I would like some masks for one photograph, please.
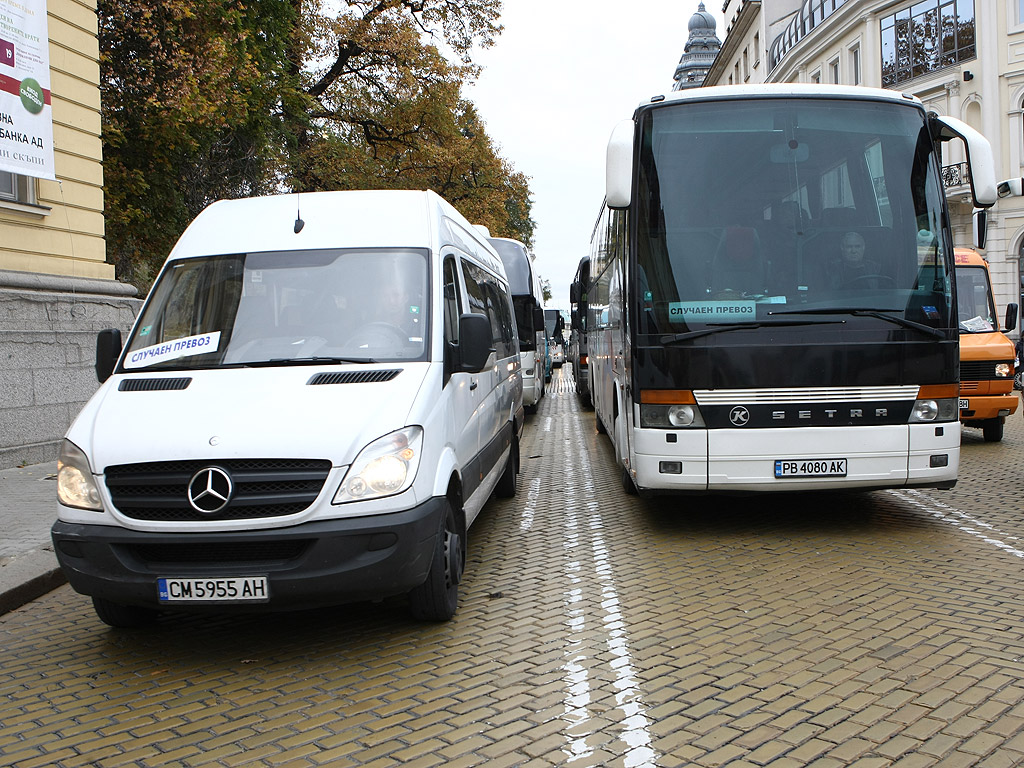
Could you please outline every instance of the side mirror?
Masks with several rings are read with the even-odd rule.
[[[975,208],[987,208],[993,205],[998,198],[994,156],[991,144],[982,134],[965,122],[952,117],[933,115],[931,125],[933,138],[943,142],[956,138],[962,139],[967,151],[968,164],[970,169],[969,180]]]
[[[987,223],[988,213],[987,209],[977,209],[972,219],[973,229],[973,239],[975,248],[980,249],[984,249],[987,241]]]
[[[486,367],[490,354],[494,351],[490,322],[486,316],[477,314],[462,314],[459,319],[459,350],[460,370],[464,372],[475,373],[479,372]]]
[[[631,200],[634,142],[634,123],[632,119],[620,121],[614,128],[608,143],[606,157],[606,204],[610,209],[624,209],[630,206]]]
[[[97,334],[95,368],[97,377],[100,383],[106,381],[112,374],[123,347],[120,329],[104,329]]]
[[[1015,329],[1018,316],[1018,305],[1012,302],[1007,304],[1005,317],[1004,332],[1009,332]]]
[[[999,183],[997,187],[997,191],[998,197],[1003,198],[1013,196],[1020,196],[1024,195],[1024,178],[1019,177],[1005,180]]]
[[[578,304],[580,300],[581,288],[580,284],[577,282],[573,282],[570,286],[570,303],[574,304]]]
[[[534,329],[539,331],[545,329],[545,320],[543,307],[534,307],[532,315],[532,321]]]

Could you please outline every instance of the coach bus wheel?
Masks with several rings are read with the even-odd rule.
[[[119,604],[97,597],[92,598],[95,613],[107,625],[117,628],[135,628],[147,625],[155,621],[157,614],[155,610],[137,606]]]
[[[998,442],[1002,440],[1004,428],[1003,420],[996,418],[984,421],[982,425],[983,437],[986,442]]]
[[[637,495],[638,493],[636,486],[633,481],[629,471],[624,465],[621,474],[621,481],[623,489],[628,495]]]
[[[607,430],[601,418],[599,412],[596,416],[596,428],[598,434],[607,434]]]

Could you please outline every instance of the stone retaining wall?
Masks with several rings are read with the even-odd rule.
[[[129,331],[142,305],[133,286],[115,282],[0,270],[0,469],[55,460],[64,434],[84,404],[98,387],[94,366],[96,333],[105,328],[119,327],[125,335]]]

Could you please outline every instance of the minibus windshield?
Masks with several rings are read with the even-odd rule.
[[[989,287],[989,280],[986,270],[982,267],[972,267],[958,266],[956,270],[958,314],[960,333],[989,333],[998,331],[993,299]]]
[[[302,364],[310,361],[337,362],[372,362],[425,360],[428,353],[429,325],[428,253],[417,249],[332,249],[328,250],[264,252],[181,259],[168,264],[155,285],[128,345],[121,369],[172,370],[229,366]]]

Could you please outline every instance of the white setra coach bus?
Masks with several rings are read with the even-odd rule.
[[[958,341],[952,237],[940,171],[942,142],[959,137],[966,147],[975,208],[986,209],[998,198],[992,150],[985,137],[959,120],[929,114],[918,99],[888,90],[789,84],[703,88],[652,99],[614,129],[607,150],[606,203],[593,232],[587,293],[589,359],[598,429],[610,435],[628,492],[788,491],[806,489],[918,487],[952,488],[959,465]]]

